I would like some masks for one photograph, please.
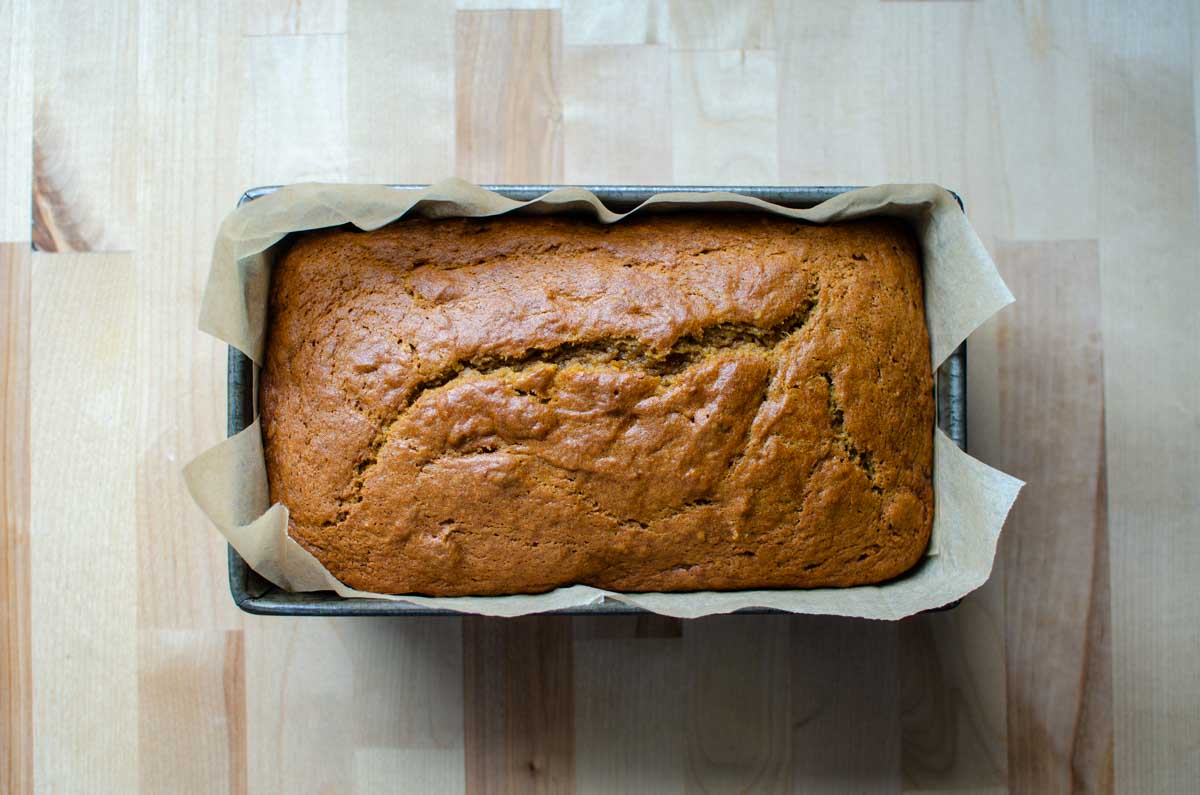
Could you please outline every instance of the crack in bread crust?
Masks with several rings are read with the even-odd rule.
[[[871,491],[877,494],[882,492],[881,488],[875,484],[875,470],[872,456],[869,450],[861,449],[846,429],[844,421],[844,412],[836,395],[836,384],[831,372],[825,371],[820,374],[826,383],[828,391],[828,411],[831,427],[835,435],[833,441],[837,448],[841,450],[848,460],[861,469],[871,483]],[[832,457],[833,448],[822,461]]]
[[[739,322],[717,323],[680,338],[668,350],[660,352],[634,338],[615,338],[585,342],[570,341],[547,349],[534,349],[519,357],[476,356],[456,361],[439,373],[418,383],[398,410],[380,422],[373,438],[356,463],[349,496],[339,499],[339,511],[334,521],[324,523],[325,528],[337,526],[348,518],[349,506],[361,503],[366,479],[377,464],[392,427],[426,394],[447,387],[466,374],[485,375],[504,370],[518,373],[530,367],[548,364],[561,368],[574,366],[624,368],[635,369],[658,377],[665,383],[686,370],[722,352],[740,350],[769,353],[791,335],[803,328],[818,306],[819,288],[815,283],[798,308],[778,323],[765,327]],[[771,383],[769,378],[756,405],[759,410],[766,399]],[[729,466],[731,470],[745,453],[744,443]],[[753,426],[753,420],[747,428],[747,443]]]

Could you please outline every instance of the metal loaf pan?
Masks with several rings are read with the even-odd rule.
[[[294,593],[281,590],[255,573],[230,546],[228,558],[231,593],[237,606],[246,612],[265,615],[366,616],[397,616],[462,615],[454,611],[427,608],[402,602],[379,600],[345,599],[332,592]],[[755,197],[789,207],[812,207],[854,187],[613,186],[583,186],[597,195],[604,204],[615,211],[627,211],[656,193],[728,191]],[[935,384],[938,426],[962,449],[966,450],[966,346],[964,342],[939,368]],[[228,353],[227,432],[230,437],[247,427],[253,420],[255,376],[250,358],[231,346]],[[555,611],[560,614],[583,615],[641,613],[641,609],[612,601],[606,601],[599,604]],[[530,200],[560,186],[544,185],[489,185],[484,187],[513,199]],[[278,186],[252,188],[243,194],[237,205],[254,200],[277,190]],[[419,188],[423,185],[393,185],[397,188]],[[765,609],[753,609],[739,612],[775,612]],[[954,195],[961,208],[961,197]]]

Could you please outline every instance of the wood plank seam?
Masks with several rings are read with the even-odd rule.
[[[17,795],[33,792],[34,749],[30,547],[29,387],[30,257],[27,243],[0,244],[0,298],[4,303],[0,342],[4,380],[0,393],[0,433],[0,497],[3,513],[0,517],[0,635],[0,743],[0,790]]]

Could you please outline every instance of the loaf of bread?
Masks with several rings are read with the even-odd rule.
[[[368,591],[452,596],[533,593],[578,583],[627,592],[847,586],[884,582],[921,560],[931,532],[934,402],[917,241],[905,223],[882,218],[818,227],[755,213],[648,214],[607,226],[576,217],[507,216],[494,219],[404,220],[370,233],[337,228],[295,235],[275,261],[271,284],[269,333],[259,398],[271,498],[290,509],[290,535],[348,586]]]

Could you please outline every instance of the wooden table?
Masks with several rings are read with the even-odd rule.
[[[1048,791],[1194,792],[1200,779],[1200,452],[1200,240],[1196,118],[1200,16],[1187,3],[721,2],[538,0],[434,2],[108,2],[0,0],[0,284],[4,364],[0,656],[0,757],[7,791],[216,792],[703,792]],[[227,591],[223,543],[184,493],[179,467],[223,435],[225,348],[194,329],[216,225],[246,186],[304,180],[427,181],[453,174],[477,181],[821,184],[932,181],[957,189],[1019,301],[970,339],[970,444],[976,456],[1030,481],[1007,527],[993,580],[954,611],[891,624],[780,616],[723,617],[685,623],[657,618],[344,620],[256,618],[236,612]]]

